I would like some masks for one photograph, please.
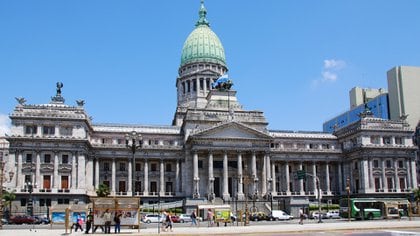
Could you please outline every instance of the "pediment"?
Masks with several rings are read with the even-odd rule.
[[[252,139],[256,139],[260,140],[265,139],[272,139],[272,137],[265,133],[238,122],[231,121],[226,123],[220,124],[205,130],[200,131],[192,135],[192,138],[207,139],[248,139],[246,140]]]

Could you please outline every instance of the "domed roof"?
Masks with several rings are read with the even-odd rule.
[[[210,29],[209,24],[206,18],[206,10],[202,0],[199,15],[200,17],[196,24],[196,28],[192,31],[188,37],[185,42],[182,50],[181,61],[181,66],[189,63],[196,62],[209,62],[218,63],[226,66],[226,62],[225,58],[224,49],[217,35]]]

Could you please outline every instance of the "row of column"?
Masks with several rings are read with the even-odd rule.
[[[250,185],[252,190],[251,193],[263,196],[269,193],[276,195],[281,189],[277,189],[276,176],[276,163],[272,163],[271,158],[266,152],[262,159],[262,172],[260,173],[261,179],[258,178],[259,174],[257,172],[257,157],[255,152],[252,152],[251,159],[251,176],[244,176],[242,162],[243,162],[242,153],[236,153],[237,165],[237,175],[238,179],[237,196],[239,200],[244,200],[243,184]],[[222,198],[225,200],[230,200],[230,195],[229,190],[228,153],[224,151],[223,156],[222,193]],[[197,152],[193,152],[193,197],[200,197],[200,178],[198,164],[199,156]],[[207,195],[214,199],[214,185],[213,152],[208,152],[208,184]],[[288,162],[284,162],[284,173],[285,183],[283,186],[287,195],[291,194],[290,184],[291,178],[290,168]],[[325,191],[329,194],[331,194],[330,183],[330,163],[325,163],[325,181],[324,179]],[[298,180],[299,192],[303,195],[305,194],[304,185],[304,180]],[[312,180],[310,188],[317,194],[316,179],[315,176]],[[306,172],[310,175],[317,176],[315,163],[313,163],[310,171]],[[303,170],[303,165],[301,161],[298,166],[298,170]],[[341,179],[341,169],[338,174],[339,179]]]
[[[143,188],[142,195],[146,196],[150,194],[149,181],[149,160],[147,159],[142,160],[143,166]],[[134,192],[133,190],[135,189],[132,177],[132,173],[133,173],[136,161],[134,159],[133,163],[130,161],[128,161],[128,182],[127,195],[132,196]],[[160,159],[159,178],[159,194],[163,196],[165,193],[165,176],[164,161]],[[111,167],[111,193],[113,196],[116,192],[116,183],[117,182],[116,175],[116,159],[113,157]],[[175,192],[179,192],[181,182],[180,173],[180,161],[176,159],[175,172]],[[100,163],[99,159],[95,159],[95,183],[97,189],[100,182]]]
[[[65,173],[59,174],[59,152],[55,152],[54,155],[52,176],[50,188],[55,189],[60,189],[64,187],[61,184],[61,175],[69,176],[69,183],[71,189],[83,189],[87,186],[86,181],[86,172],[85,172],[88,168],[86,161],[85,155],[81,153],[73,153],[72,156],[71,163],[72,169],[70,174]],[[48,186],[44,186],[43,177],[45,175],[51,175],[51,173],[41,173],[41,153],[36,151],[35,162],[35,173],[30,172],[32,183],[36,185],[36,189],[43,189]],[[25,175],[29,173],[23,173],[23,153],[19,151],[18,155],[16,186],[23,189],[25,185]],[[28,163],[31,165],[33,163]]]

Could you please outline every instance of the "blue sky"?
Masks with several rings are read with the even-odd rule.
[[[55,93],[55,82],[63,82],[62,94],[69,105],[75,105],[75,100],[83,98],[86,102],[85,108],[95,123],[151,124],[170,125],[176,106],[176,90],[175,83],[183,44],[198,18],[200,0],[169,0],[153,1],[127,0],[123,1],[111,0],[36,1],[2,0],[0,6],[0,130],[7,133],[8,117],[17,103],[14,97],[25,97],[28,104],[46,104]],[[412,0],[399,1],[393,0],[354,0],[350,1],[330,0],[286,0],[240,1],[206,0],[205,4],[212,29],[219,37],[224,46],[229,72],[240,103],[248,110],[260,110],[265,113],[270,129],[320,131],[323,122],[349,109],[348,91],[353,87],[387,88],[386,72],[393,67],[400,65],[420,66],[420,1]]]

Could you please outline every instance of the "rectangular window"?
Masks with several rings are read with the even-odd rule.
[[[46,205],[45,200],[46,199],[41,199],[40,198],[39,203],[41,207]]]
[[[151,163],[151,171],[157,171],[157,164],[155,163]]]
[[[36,125],[32,125],[30,126],[26,126],[25,129],[25,134],[30,134],[28,135],[37,134],[37,127]]]
[[[53,126],[43,126],[43,135],[54,135],[55,133],[55,127]]]
[[[68,189],[69,185],[68,187],[69,181],[69,177],[67,176],[61,176],[61,189]]]
[[[387,145],[391,144],[391,137],[383,137],[383,144]]]
[[[105,162],[104,161],[103,166],[104,171],[110,171],[109,163],[107,162]]]
[[[197,91],[197,86],[196,79],[194,79],[192,80],[193,86],[193,91]]]
[[[49,175],[44,175],[43,178],[43,188],[46,189],[50,189],[51,187],[51,176]]]
[[[141,192],[141,181],[135,181],[135,192]]]
[[[51,206],[51,199],[46,199],[46,204],[47,206]]]
[[[371,138],[371,144],[380,144],[380,137],[378,136],[371,136],[370,140]]]
[[[32,181],[31,175],[25,175],[25,183],[33,182]]]
[[[63,199],[57,199],[57,204],[62,205],[64,203]]]
[[[167,165],[166,163],[166,172],[171,172],[172,170],[172,165],[168,163]]]
[[[141,171],[141,163],[136,163],[135,167],[135,171]]]
[[[375,178],[375,190],[379,190],[380,188],[380,178]]]
[[[199,84],[200,82],[200,90],[204,90],[204,82],[202,78],[201,77]]]
[[[405,182],[405,178],[399,178],[400,185],[400,189],[402,190],[406,189]]]
[[[375,168],[379,168],[379,160],[373,160],[373,167]]]
[[[45,154],[44,157],[44,163],[51,163],[51,155],[49,154]]]
[[[190,86],[191,88],[190,84],[190,81],[187,81],[187,92],[189,93],[191,91]]]
[[[69,126],[62,126],[61,128],[60,126],[59,132],[61,136],[72,136],[72,133],[73,127]]]
[[[64,204],[69,204],[70,202],[70,200],[68,199],[64,199],[63,203],[64,201]]]
[[[399,160],[398,163],[398,167],[400,168],[404,168],[404,162],[401,160]]]
[[[33,154],[30,153],[26,154],[26,163],[32,163],[32,155]]]
[[[122,171],[126,171],[126,166],[124,162],[120,162],[119,165],[119,170]]]
[[[404,144],[403,143],[403,139],[400,137],[395,137],[395,144],[400,145]]]
[[[69,159],[68,155],[62,155],[62,164],[68,164],[68,159]]]
[[[387,179],[387,186],[389,190],[393,189],[394,184],[393,183],[393,179],[389,177]]]
[[[26,202],[26,198],[23,198],[20,200],[22,208],[24,206],[26,206],[27,200]]]
[[[386,160],[386,167],[388,168],[392,168],[392,164],[391,160]]]
[[[211,87],[210,86],[210,80],[208,79],[206,79],[206,86],[209,91]]]

